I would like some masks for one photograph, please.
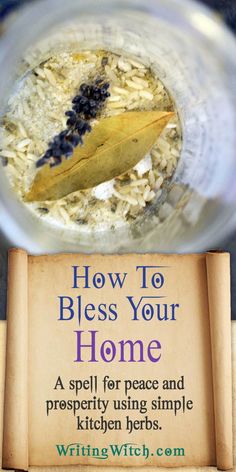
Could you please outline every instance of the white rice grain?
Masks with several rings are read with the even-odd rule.
[[[8,172],[10,169],[11,178],[12,176],[15,177],[17,180],[19,177],[18,172],[16,168],[15,163],[14,165],[10,163],[9,165],[8,163]],[[8,156],[3,156],[6,157]]]
[[[171,161],[169,161],[167,165],[166,170],[166,171],[169,176],[172,172],[173,168],[173,162]]]
[[[31,153],[27,152],[27,159],[28,159],[34,162],[38,159],[38,157]]]
[[[173,123],[168,123],[166,126],[167,129],[176,129],[177,125]]]
[[[120,87],[114,86],[112,91],[113,91],[118,94],[125,95],[129,95],[129,91],[125,89]]]
[[[126,84],[131,88],[137,90],[141,90],[143,89],[142,85],[136,83],[131,80],[127,79],[129,80],[126,80]]]
[[[137,198],[139,205],[144,208],[146,205],[146,203],[143,197],[144,196],[138,195]]]
[[[159,163],[161,159],[161,154],[158,150],[154,149],[152,149],[151,152],[151,156],[153,156]]]
[[[130,209],[130,205],[131,204],[127,203],[123,211],[123,215],[125,216],[129,213]]]
[[[167,165],[167,160],[164,158],[161,160],[160,167],[163,171],[166,167]]]
[[[134,181],[138,180],[137,179],[137,176],[133,173],[130,174],[130,179]]]
[[[30,109],[26,100],[24,100],[23,103],[23,107],[24,113],[25,115],[29,115],[30,113]]]
[[[144,185],[148,183],[148,179],[144,178],[146,179],[141,179],[132,181],[130,185],[132,187],[134,187]]]
[[[45,74],[42,68],[39,67],[35,69],[36,74],[38,74],[38,76],[39,76],[44,79],[45,79]]]
[[[129,91],[128,103],[127,101],[128,105],[130,102],[139,101],[139,92],[137,91],[133,92]]]
[[[110,80],[115,82],[116,80],[117,82],[117,77],[115,73],[113,73],[115,72],[111,70],[109,66],[105,66],[105,71],[108,77],[109,79],[110,77]]]
[[[47,78],[50,84],[54,86],[57,86],[57,82],[54,75],[50,69],[44,68],[44,71],[45,75]]]
[[[27,133],[22,123],[19,121],[18,124],[18,128],[19,132],[22,137],[27,137]]]
[[[20,150],[24,148],[30,144],[31,142],[32,141],[28,138],[25,139],[21,141],[16,145],[16,149]]]
[[[123,201],[125,201],[125,197],[121,194],[114,188],[113,191],[113,195],[117,198]]]
[[[138,75],[139,71],[136,69],[132,69],[132,70],[126,73],[125,76],[125,80],[134,76]]]
[[[129,59],[129,63],[134,67],[138,69],[145,69],[146,67],[145,68],[144,64],[138,62],[138,61],[131,59]]]
[[[179,151],[176,149],[172,147],[171,150],[171,155],[173,155],[175,157],[179,157]]]
[[[119,201],[116,208],[116,214],[124,213],[123,212],[124,206],[124,202],[121,200],[119,200]]]
[[[111,66],[110,64],[111,70],[112,70],[116,69],[118,61],[118,58],[115,56],[114,56],[111,62]]]
[[[118,67],[121,71],[126,72],[130,71],[131,69],[131,64],[129,62],[125,62],[121,57],[118,61]]]
[[[163,152],[169,152],[170,147],[169,143],[162,138],[160,137],[158,141],[158,145],[159,149]]]
[[[140,93],[139,93],[141,97],[146,99],[149,100],[153,100],[154,96],[152,93],[146,90],[141,90]]]
[[[2,157],[11,158],[16,158],[16,153],[15,151],[7,150],[2,150],[1,149],[0,154]]]
[[[146,202],[149,195],[150,191],[151,190],[149,185],[148,184],[145,188],[143,196],[143,197]]]
[[[42,101],[46,100],[45,99],[45,96],[43,92],[41,87],[38,85],[36,87],[38,94]]]
[[[133,197],[128,195],[125,197],[125,201],[126,201],[131,205],[137,205],[138,201]]]
[[[24,152],[22,152],[18,151],[17,153],[17,157],[19,157],[21,159],[25,160],[26,158],[26,156]]]
[[[108,100],[108,103],[117,102],[121,101],[121,97],[118,95],[111,95]]]
[[[153,170],[150,170],[148,176],[150,185],[152,186],[150,187],[154,187],[155,185],[155,178]]]
[[[21,102],[19,102],[18,105],[16,115],[17,113],[17,119],[23,120],[22,119],[24,115],[23,107]]]
[[[145,199],[148,203],[149,202],[155,198],[156,194],[154,191],[150,191],[148,195]]]
[[[123,195],[125,195],[130,194],[131,190],[132,190],[130,186],[131,185],[124,185],[126,186],[122,186],[119,188],[119,192]]]
[[[11,134],[10,134],[6,137],[4,137],[4,146],[8,146],[13,143],[14,139],[15,141],[15,136]]]
[[[149,86],[149,85],[148,81],[136,76],[134,76],[133,75],[132,80],[138,84],[142,85],[143,88],[145,88]]]
[[[158,190],[162,185],[164,181],[163,177],[161,176],[159,177],[158,177],[155,183],[155,189]]]
[[[132,205],[137,205],[137,203],[138,203],[136,199],[132,197],[127,195],[128,196],[123,195],[117,191],[118,190],[113,189],[113,195],[117,197],[120,200],[130,203]]]

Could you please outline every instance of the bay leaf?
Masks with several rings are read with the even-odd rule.
[[[78,190],[88,189],[119,176],[131,169],[148,153],[174,113],[170,112],[152,111],[141,112],[129,112],[103,119],[94,127],[90,133],[85,136],[83,146],[76,148],[71,159],[63,161],[58,167],[50,168],[49,164],[45,165],[42,169],[38,171],[29,191],[25,197],[25,201],[30,202],[35,201],[56,200]]]

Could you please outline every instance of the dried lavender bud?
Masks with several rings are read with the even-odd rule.
[[[81,95],[77,95],[73,98],[72,103],[75,104],[79,104],[82,98],[82,96]]]
[[[84,106],[88,104],[89,103],[89,99],[85,96],[82,96],[80,101],[80,105]]]
[[[91,110],[90,112],[90,116],[91,118],[95,118],[97,113],[96,110]]]
[[[68,136],[68,130],[64,130],[66,131],[63,131],[58,135],[61,140],[62,140],[66,137]]]
[[[62,138],[61,139],[59,135],[58,135],[56,136],[55,136],[53,140],[50,144],[50,145],[52,149],[59,146],[61,142]]]
[[[76,115],[74,111],[68,110],[70,111],[66,111],[65,114],[66,116],[71,117],[76,117]]]
[[[75,125],[77,120],[77,118],[75,114],[74,116],[72,116],[68,119],[66,123],[68,127],[71,127]]]
[[[101,78],[99,78],[95,80],[95,85],[99,85],[103,83],[103,79]]]
[[[89,123],[85,123],[85,128],[86,132],[91,132],[92,128],[90,124]]]
[[[94,100],[100,100],[101,95],[100,92],[93,92],[93,96],[92,94]]]
[[[55,146],[52,150],[52,155],[54,158],[58,158],[62,157],[63,153],[63,152],[60,148]]]
[[[44,155],[43,157],[39,159],[36,163],[36,167],[39,168],[46,164],[47,163],[47,159],[45,159]]]
[[[72,107],[73,111],[76,111],[74,112],[78,115],[82,112],[83,108],[83,107],[80,103],[78,104],[74,104]]]
[[[48,149],[45,153],[44,155],[44,159],[50,159],[51,156],[52,158],[52,149]]]
[[[106,97],[110,96],[110,94],[108,90],[110,86],[110,84],[109,83],[105,83],[105,85],[104,83],[101,89],[101,96],[104,97],[104,96]]]
[[[82,120],[82,119],[78,121],[76,127],[77,130],[80,135],[84,135],[86,132],[90,132],[92,128],[91,129],[91,125],[84,120]]]
[[[89,103],[87,104],[83,107],[83,112],[85,116],[88,114],[89,114],[90,108],[90,107]]]
[[[40,167],[49,162],[51,167],[58,165],[62,162],[63,155],[66,159],[72,156],[74,148],[83,144],[82,136],[87,132],[92,130],[91,126],[88,121],[93,118],[96,118],[98,112],[106,99],[110,94],[108,91],[109,83],[100,78],[95,80],[94,84],[88,84],[84,83],[80,85],[80,93],[75,96],[72,101],[72,110],[65,111],[65,116],[67,116],[67,129],[61,132],[49,143],[49,147],[45,154],[37,161],[36,166]]]
[[[78,135],[71,135],[68,137],[68,141],[72,144],[73,147],[77,147],[80,144],[82,144],[82,138]]]
[[[110,96],[110,92],[106,89],[105,89],[101,91],[101,98],[103,101],[105,97],[105,99],[108,98]]]
[[[73,146],[68,142],[64,142],[66,143],[62,143],[60,147],[61,155],[65,155],[66,157],[70,157],[73,153]]]
[[[107,92],[101,96],[101,102],[105,102],[106,100],[110,95],[110,94],[111,93]]]
[[[76,124],[76,130],[80,130],[83,126],[85,122],[84,119],[78,117]]]
[[[99,87],[96,85],[95,85],[91,87],[92,93],[95,93],[100,92],[100,87]]]
[[[82,84],[81,84],[80,88],[80,92],[84,95],[88,93],[90,90],[90,86],[84,83]]]
[[[76,119],[69,118],[66,122],[66,125],[69,127],[73,127],[75,125],[76,121]]]
[[[92,99],[91,99],[89,103],[90,107],[93,108],[97,108],[97,104],[98,105],[96,101]]]

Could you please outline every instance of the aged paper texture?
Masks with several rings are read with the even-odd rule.
[[[24,255],[15,251],[11,256],[17,270],[23,263],[21,272],[26,278],[14,298],[10,290],[11,302],[8,306],[9,322],[8,331],[13,335],[8,342],[7,352],[9,372],[14,372],[17,364],[18,376],[13,383],[8,374],[6,381],[6,389],[9,398],[5,405],[5,433],[3,465],[26,469],[30,466],[70,465],[175,467],[217,465],[223,469],[232,467],[232,414],[230,352],[228,341],[230,325],[229,278],[229,258],[221,256],[218,267],[226,273],[219,280],[212,278],[215,268],[215,258],[219,259],[219,254],[173,256],[152,254],[148,255],[102,256],[64,255],[28,257],[26,270]],[[108,282],[100,289],[86,289],[81,282],[79,288],[73,288],[72,265],[81,267],[90,266],[91,275],[98,271],[104,274],[119,272],[128,274],[122,290],[117,287],[113,289]],[[84,445],[102,451],[112,445],[130,444],[148,448],[150,456],[111,455],[105,459],[78,454],[59,454],[57,446],[79,445]],[[148,322],[139,314],[134,321],[129,299],[131,295],[136,302],[142,295],[149,299],[159,297],[155,302],[161,306],[179,305],[174,321],[169,313],[166,320],[159,320],[155,315]],[[71,320],[59,320],[59,300],[60,296],[71,297],[76,303],[81,296],[80,305],[95,304],[94,318],[90,321],[82,315],[79,324],[77,307]],[[137,266],[158,266],[158,271],[164,275],[165,282],[158,292],[151,284],[141,292],[137,277]],[[144,362],[124,362],[120,360],[119,347],[122,340],[142,341],[145,357]],[[78,331],[83,337],[83,344],[91,344],[91,331],[95,332],[97,362],[88,362],[90,349],[83,347],[84,362],[78,362]],[[109,305],[118,302],[119,307],[116,321],[101,320],[97,315],[98,304]],[[74,390],[70,389],[70,381],[88,380],[90,376],[97,377],[97,391],[81,390],[76,397]],[[101,422],[107,420],[120,421],[121,428],[108,430],[84,428],[86,418]],[[143,390],[131,388],[125,393],[124,386],[126,381],[157,381],[159,385],[156,390]],[[116,356],[112,362],[104,362],[101,357],[100,347],[105,340],[112,340],[116,349]],[[147,355],[149,343],[153,340],[160,344],[161,359],[155,363],[151,362]],[[120,381],[119,388],[104,392],[104,376]],[[161,406],[162,399],[182,406],[175,411],[170,408],[152,408],[153,404]],[[26,419],[14,431],[21,402]],[[157,456],[156,450],[184,450],[184,454],[176,454]],[[163,390],[163,385],[171,380],[178,382],[179,388]],[[221,294],[219,284],[225,283],[227,298],[216,303]],[[126,409],[115,410],[113,403],[118,400],[125,400]],[[140,408],[127,408],[127,399],[136,401]],[[108,402],[106,411],[98,407],[98,400]],[[19,296],[25,289],[25,282],[27,286],[27,302]],[[74,415],[72,404],[76,400],[79,406]],[[54,388],[60,376],[63,388]],[[18,437],[22,438],[22,450],[14,439]],[[138,425],[130,434],[128,424],[134,424]],[[141,402],[146,404],[147,410],[140,411]],[[14,306],[24,311],[23,316],[19,311],[11,310]],[[12,339],[16,341],[15,352],[11,347]],[[225,313],[220,318],[217,306]],[[159,423],[157,430],[152,429],[155,421]],[[21,358],[27,360],[24,364],[28,369],[23,368]],[[26,321],[27,327],[18,326]],[[219,350],[224,349],[224,353],[219,356]],[[20,452],[20,465],[16,465],[19,457]],[[13,408],[16,403],[18,414]],[[192,408],[186,408],[187,401]],[[20,329],[22,337],[17,337]],[[18,361],[14,361],[14,351]],[[83,400],[87,406],[82,408]],[[219,332],[223,333],[220,341]]]

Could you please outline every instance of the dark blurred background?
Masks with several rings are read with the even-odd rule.
[[[236,0],[202,0],[202,4],[203,3],[214,9],[221,14],[224,20],[230,27],[236,31]],[[21,5],[30,1],[35,1],[33,0],[0,0],[0,17],[3,18],[10,12],[14,9]]]
[[[226,23],[232,31],[236,34],[236,0],[201,0],[204,4],[215,10],[216,14],[220,16]],[[7,249],[8,245],[4,237],[0,235],[0,319],[4,319],[6,310],[6,291],[7,269]],[[231,253],[232,283],[232,318],[236,320],[236,234],[222,243],[220,248],[211,248],[214,249],[222,249]],[[35,0],[0,0],[0,21],[4,19],[10,13],[24,3]]]

